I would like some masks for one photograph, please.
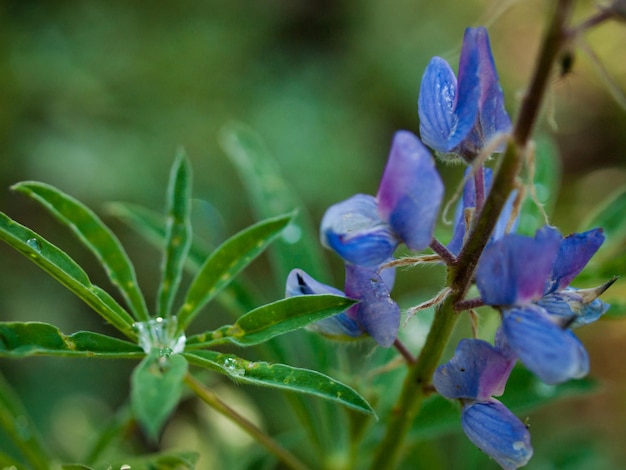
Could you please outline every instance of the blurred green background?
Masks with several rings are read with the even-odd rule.
[[[422,72],[433,54],[445,57],[455,69],[465,26],[488,25],[495,58],[510,113],[514,115],[530,73],[550,1],[526,1],[324,0],[154,1],[9,1],[0,2],[0,209],[63,247],[84,266],[94,282],[108,287],[105,275],[77,242],[29,200],[9,191],[9,185],[22,180],[39,180],[57,186],[101,213],[105,201],[130,201],[161,211],[169,168],[177,147],[185,147],[194,168],[194,197],[207,202],[197,204],[193,222],[199,234],[215,244],[254,221],[250,203],[235,170],[218,144],[220,128],[234,119],[247,123],[261,135],[276,159],[285,179],[295,188],[316,225],[327,206],[358,192],[375,193],[394,130],[402,128],[418,133],[416,102]],[[562,155],[563,177],[553,221],[564,233],[578,229],[593,207],[626,182],[626,116],[623,94],[626,87],[625,24],[609,23],[586,35],[586,46],[596,54],[602,69],[583,51],[576,52],[573,71],[565,77],[555,75],[539,132],[552,135]],[[590,353],[592,375],[604,383],[599,394],[562,402],[531,414],[536,457],[527,468],[614,468],[615,462],[626,463],[626,373],[621,352],[626,336],[625,322],[603,321],[579,332]],[[131,363],[38,359],[0,362],[0,367],[20,394],[44,434],[67,456],[77,455],[81,443],[62,434],[89,429],[94,416],[105,416],[126,399]],[[82,303],[8,246],[0,246],[0,320],[38,320],[56,324],[66,333],[88,328],[111,333]],[[160,255],[112,217],[103,216],[126,245],[148,299],[155,297]],[[439,290],[443,273],[429,269],[400,273],[396,294],[402,308]],[[274,300],[283,295],[260,261],[247,274],[264,300]],[[450,195],[464,168],[440,165]],[[246,389],[224,383],[226,397],[234,394],[258,412]],[[330,255],[326,258],[337,286],[343,282],[340,262]],[[583,19],[594,11],[593,1],[580,1],[575,18]],[[606,299],[624,297],[620,280]],[[574,463],[566,459],[567,449],[580,452]],[[451,444],[453,448],[466,446],[460,439]],[[263,399],[273,400],[276,394],[262,393]],[[585,466],[587,452],[595,466]],[[231,445],[250,445],[244,438]]]

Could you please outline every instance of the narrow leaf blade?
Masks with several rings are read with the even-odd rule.
[[[304,205],[296,193],[285,180],[278,165],[259,135],[243,123],[233,122],[221,129],[220,144],[236,169],[248,193],[249,199],[259,219],[264,219],[299,208],[299,213],[270,252],[276,276],[281,286],[291,269],[299,267],[317,278],[329,278],[327,266],[321,261],[324,260],[318,240],[317,232],[308,216],[302,209]]]
[[[49,468],[54,466],[53,459],[28,414],[18,395],[11,387],[2,374],[0,374],[0,426],[22,455],[28,462],[30,468]]]
[[[132,328],[134,320],[118,303],[101,289],[91,283],[87,275],[77,263],[64,252],[33,231],[11,219],[5,214],[0,212],[0,239],[23,254],[66,287],[85,302],[105,319],[120,331],[130,338],[137,337]]]
[[[139,205],[118,202],[107,204],[108,212],[117,217],[134,230],[147,241],[157,247],[161,247],[165,239],[165,222],[162,215]],[[253,308],[259,304],[252,301],[250,291],[234,280],[228,287],[218,295],[217,300],[234,313],[240,315]],[[193,273],[197,273],[209,256],[209,250],[198,242],[193,237],[187,259],[186,268]]]
[[[279,234],[293,218],[293,214],[289,214],[263,221],[245,229],[227,240],[215,250],[205,262],[188,290],[184,304],[177,315],[180,329],[184,329],[193,319],[200,309],[205,305],[219,292],[242,270],[260,254]]]
[[[626,219],[624,215],[626,212],[626,186],[623,186],[613,193],[599,205],[583,223],[581,229],[586,230],[597,227],[603,228],[606,239],[603,249],[599,254],[611,252],[612,254],[617,249],[622,253],[624,242],[626,239]]]
[[[210,369],[226,375],[237,382],[246,383],[313,395],[338,403],[360,412],[374,415],[374,411],[363,397],[350,387],[326,375],[312,370],[297,368],[281,364],[273,364],[265,362],[251,362],[233,355],[220,353],[208,350],[188,351],[183,353],[188,360],[192,364]]]
[[[234,325],[222,328],[215,332],[211,332],[189,338],[186,344],[188,348],[195,348],[204,347],[216,340],[226,340],[241,346],[250,346],[264,342],[274,337],[303,327],[313,322],[318,321],[341,312],[353,305],[356,301],[344,297],[332,295],[308,295],[287,298],[268,304],[251,311],[239,318]]]
[[[143,356],[143,350],[137,345],[126,341],[89,331],[80,331],[70,335],[65,335],[56,327],[47,323],[35,322],[0,322],[0,356],[17,358],[35,355],[92,357],[115,358],[135,358]]]
[[[187,158],[184,153],[180,151],[172,168],[168,187],[167,218],[165,236],[165,249],[162,267],[162,277],[158,294],[157,311],[159,316],[164,317],[170,314],[174,298],[180,283],[185,262],[191,243],[190,202],[191,194],[191,169]]]
[[[43,183],[28,181],[16,184],[12,188],[29,196],[38,202],[62,223],[71,229],[82,243],[95,255],[105,269],[111,281],[121,292],[132,311],[138,319],[145,320],[149,317],[144,298],[139,288],[134,268],[128,256],[118,239],[93,211],[77,200],[54,187]]]
[[[168,357],[160,357],[159,351],[155,350],[138,365],[133,372],[131,380],[131,407],[136,417],[151,438],[156,440],[163,425],[177,404],[182,394],[184,377],[187,372],[188,364],[185,358],[179,354],[175,354]]]

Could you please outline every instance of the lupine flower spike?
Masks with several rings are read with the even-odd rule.
[[[459,62],[458,81],[448,63],[440,57],[434,57],[428,65],[422,79],[418,102],[418,111],[420,122],[420,134],[424,143],[443,156],[458,156],[471,163],[481,152],[488,142],[498,134],[508,132],[511,127],[511,121],[504,107],[504,96],[499,84],[496,70],[490,47],[487,30],[483,27],[466,29]],[[502,146],[494,151],[502,152]]]

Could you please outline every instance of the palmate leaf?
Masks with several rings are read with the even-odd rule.
[[[41,204],[58,220],[72,230],[84,246],[88,248],[99,260],[113,284],[118,287],[137,319],[142,320],[148,320],[148,313],[144,298],[139,288],[134,268],[124,249],[118,239],[93,211],[74,198],[47,184],[36,182],[23,182],[15,185],[11,188],[29,196]]]
[[[366,400],[353,389],[346,385],[326,375],[315,371],[293,367],[281,364],[273,364],[265,362],[252,362],[230,354],[222,354],[214,351],[204,350],[198,351],[187,351],[183,354],[191,364],[210,369],[226,375],[237,382],[246,383],[313,395],[341,404],[349,408],[368,414],[376,414]]]
[[[191,184],[191,170],[187,159],[184,153],[180,151],[171,170],[167,199],[167,219],[165,235],[165,249],[162,267],[162,278],[159,287],[157,306],[157,312],[159,316],[164,317],[170,314],[174,298],[181,280],[184,264],[190,247],[192,230],[190,220]]]
[[[132,327],[134,320],[112,297],[100,288],[92,284],[87,275],[77,263],[64,252],[33,231],[11,219],[5,214],[0,212],[0,239],[19,251],[66,287],[84,301],[107,321],[130,338],[135,338],[136,334]]]
[[[0,322],[0,356],[17,358],[35,355],[114,358],[138,358],[144,355],[143,350],[136,344],[97,333],[86,331],[80,331],[70,335],[65,335],[56,327],[47,323],[35,322]]]
[[[107,208],[108,212],[121,220],[154,246],[161,247],[165,239],[165,226],[164,217],[159,213],[139,205],[124,203],[108,203]],[[224,306],[239,316],[259,304],[251,296],[247,289],[234,279],[216,298]],[[193,238],[186,261],[186,268],[195,275],[209,256],[210,251]]]
[[[245,229],[227,240],[214,251],[205,262],[193,281],[186,295],[183,305],[177,314],[180,330],[184,329],[193,319],[201,308],[205,305],[229,283],[232,279],[261,253],[274,240],[293,218],[293,213],[260,222]]]
[[[242,123],[233,122],[223,127],[220,136],[220,144],[239,174],[258,219],[264,219],[305,206],[296,193],[285,180],[275,160],[258,134]],[[327,268],[323,263],[324,258],[317,237],[317,231],[304,211],[301,211],[272,248],[271,253],[276,278],[281,286],[291,269],[299,267],[316,278],[330,278]]]
[[[163,424],[178,403],[183,391],[183,380],[188,368],[186,358],[179,354],[174,354],[168,357],[162,356],[159,350],[155,349],[134,369],[131,380],[131,407],[136,417],[151,438],[156,440]]]
[[[257,308],[240,317],[234,325],[227,325],[215,331],[190,337],[186,343],[186,349],[195,349],[224,342],[229,342],[242,346],[249,346],[259,344],[279,335],[302,328],[310,323],[321,320],[330,316],[340,313],[355,303],[355,301],[344,297],[332,295],[307,295],[287,298]]]

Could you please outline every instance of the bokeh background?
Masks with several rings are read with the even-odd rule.
[[[464,27],[487,25],[509,112],[514,116],[530,73],[551,1],[362,0],[108,1],[6,1],[0,4],[0,209],[65,248],[87,271],[95,284],[108,285],[104,274],[75,240],[32,202],[8,189],[12,183],[34,179],[57,186],[101,213],[126,245],[148,298],[155,298],[160,253],[101,209],[107,201],[130,201],[161,211],[168,172],[177,148],[184,146],[194,168],[194,196],[200,200],[193,216],[198,234],[214,245],[255,220],[240,179],[218,142],[221,128],[234,119],[247,124],[265,140],[285,179],[295,188],[316,225],[327,206],[358,192],[375,193],[395,129],[419,130],[416,103],[422,72],[432,55],[444,56],[456,68]],[[584,50],[576,49],[572,71],[563,77],[556,72],[538,132],[552,137],[561,154],[562,180],[552,220],[564,233],[577,229],[593,208],[626,182],[626,82],[626,25],[611,22],[585,35]],[[603,382],[598,394],[564,401],[533,413],[531,422],[537,456],[527,468],[618,468],[626,463],[626,369],[622,353],[626,338],[626,322],[603,320],[579,333],[590,351],[592,374]],[[35,358],[18,361],[0,360],[0,369],[13,384],[51,445],[69,458],[80,455],[81,436],[126,399],[132,365],[125,362]],[[67,333],[86,328],[112,333],[87,307],[20,255],[0,245],[0,320],[37,320],[53,323]],[[414,270],[400,275],[397,294],[402,307],[439,290],[443,274],[436,270]],[[278,299],[282,294],[260,261],[247,275],[264,300]],[[249,389],[222,383],[226,394],[263,418],[263,403],[251,399]],[[441,164],[450,194],[464,168]],[[582,19],[594,12],[594,1],[579,1],[575,18]],[[339,286],[342,278],[340,263],[330,255],[325,259]],[[466,449],[464,441],[448,436],[438,446]],[[243,449],[251,444],[238,434],[229,445]],[[200,439],[196,444],[209,456],[213,445]],[[625,293],[618,280],[613,297]],[[273,400],[273,394],[260,394],[264,400]]]

